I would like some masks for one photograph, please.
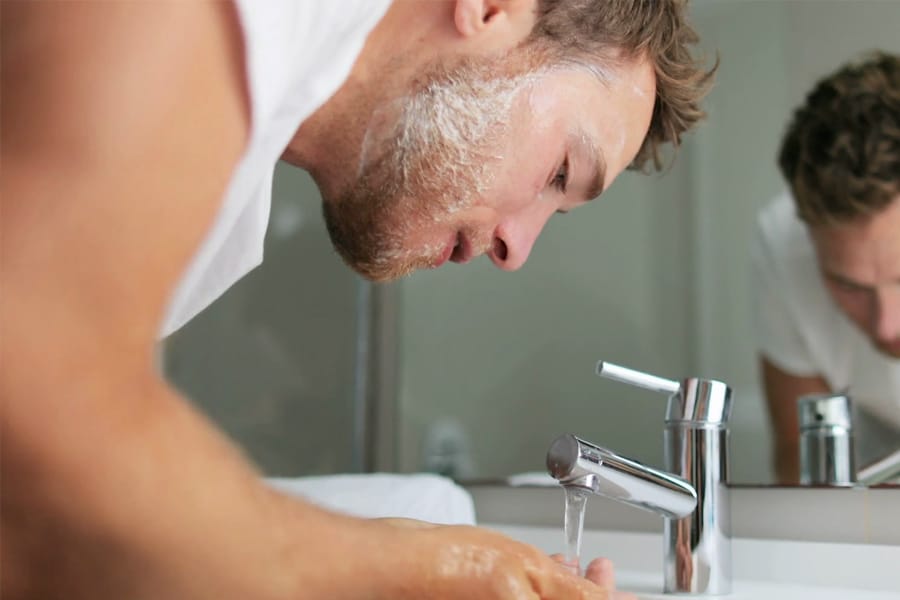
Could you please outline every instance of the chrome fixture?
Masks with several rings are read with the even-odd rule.
[[[799,471],[801,485],[870,486],[890,482],[900,477],[900,449],[858,469],[856,467],[852,418],[852,401],[846,393],[803,395],[797,400],[800,440]]]
[[[693,487],[685,480],[625,458],[570,434],[566,434],[556,439],[548,450],[547,463],[550,474],[564,485],[570,487],[577,487],[641,508],[651,510],[669,518],[677,519],[691,514],[697,506],[697,496]]]
[[[817,394],[803,396],[798,399],[798,415],[800,434],[800,484],[805,485],[835,485],[852,486],[856,479],[850,397],[844,394]]]
[[[900,477],[900,448],[892,453],[860,469],[857,473],[857,480],[859,484],[867,486],[872,486],[890,482]]]
[[[655,512],[664,517],[664,589],[666,593],[720,595],[731,592],[731,549],[730,506],[728,494],[728,421],[731,409],[731,389],[722,382],[692,377],[679,382],[658,377],[601,361],[597,365],[597,375],[669,395],[664,431],[666,472],[651,468],[568,434],[553,441],[547,455],[547,471],[564,486],[577,486],[606,497]]]

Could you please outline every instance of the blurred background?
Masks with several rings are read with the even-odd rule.
[[[748,249],[756,212],[784,188],[775,165],[777,146],[790,114],[816,80],[869,49],[900,52],[900,2],[889,0],[693,0],[692,15],[708,57],[722,60],[716,85],[707,102],[709,119],[687,142],[664,175],[623,174],[597,204],[551,220],[523,270],[501,273],[485,258],[465,266],[450,265],[386,286],[370,286],[344,267],[327,240],[317,190],[305,172],[279,164],[264,263],[164,344],[163,363],[167,377],[236,440],[268,475],[290,476],[364,471],[437,472],[464,479],[489,479],[542,469],[548,444],[558,435],[569,431],[642,462],[661,465],[664,398],[595,377],[594,366],[599,358],[671,378],[699,376],[723,380],[734,388],[732,481],[764,485],[772,481],[769,430],[757,372]]]

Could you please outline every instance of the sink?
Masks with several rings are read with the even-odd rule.
[[[900,592],[861,590],[853,588],[836,588],[808,585],[743,581],[734,581],[734,591],[730,595],[714,597],[730,600],[894,600],[900,597]],[[635,594],[639,600],[670,600],[686,596],[678,596],[660,593],[660,584],[655,585],[646,581],[647,575],[627,572],[618,575],[618,585],[620,589],[629,591]],[[702,598],[702,596],[687,595],[691,598]]]
[[[733,593],[719,598],[739,600],[900,600],[900,546],[891,545],[810,542],[734,538],[733,543]],[[618,588],[635,593],[642,600],[671,600],[679,596],[663,594],[662,559],[662,534],[585,530],[582,546],[583,564],[593,557],[606,556],[616,564]],[[530,526],[480,524],[551,553],[561,552],[564,542],[562,528]]]

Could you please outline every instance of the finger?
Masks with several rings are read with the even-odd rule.
[[[586,578],[599,586],[611,591],[615,590],[615,578],[613,562],[606,558],[599,558],[594,560],[590,563],[585,571]]]
[[[580,600],[613,600],[610,590],[597,585],[581,576],[566,574],[568,580],[569,586],[563,593],[558,596],[554,596],[554,599],[565,600],[576,598]]]
[[[580,565],[576,559],[567,558],[564,554],[557,553],[550,556],[551,559],[557,563],[567,571],[575,575],[581,575],[580,569]]]
[[[616,586],[613,562],[608,559],[602,557],[591,562],[588,566],[585,572],[585,577],[591,581],[609,592],[609,596],[610,600],[638,600],[635,595],[627,592],[614,590]]]
[[[414,519],[394,517],[384,517],[373,519],[373,521],[396,527],[410,529],[432,529],[438,527],[438,525],[431,523]]]
[[[551,584],[547,590],[539,588],[542,600],[566,600],[576,598],[580,600],[611,600],[610,590],[599,586],[575,573],[567,568],[556,568],[550,578]],[[564,565],[556,559],[557,565]]]

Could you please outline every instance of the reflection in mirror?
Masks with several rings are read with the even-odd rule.
[[[755,296],[764,389],[775,433],[777,479],[783,483],[849,484],[855,480],[854,460],[867,465],[900,447],[900,197],[900,54],[876,52],[842,65],[817,82],[790,119],[778,151],[778,165],[789,189],[760,212],[753,251],[753,289]]]
[[[466,479],[545,481],[544,459],[551,440],[570,432],[650,466],[663,465],[664,397],[597,378],[593,366],[601,358],[673,380],[696,377],[725,381],[733,390],[731,429],[731,480],[742,485],[799,480],[800,438],[797,398],[809,393],[847,393],[853,405],[852,432],[859,467],[898,445],[900,382],[897,359],[890,357],[900,319],[898,202],[888,203],[871,219],[816,230],[795,216],[797,197],[779,170],[778,156],[794,112],[818,82],[877,48],[896,57],[900,50],[900,2],[842,2],[693,0],[692,17],[708,54],[722,61],[708,104],[709,119],[680,151],[671,169],[659,178],[625,174],[593,205],[551,220],[523,269],[501,274],[487,260],[420,273],[391,287],[362,285],[336,258],[320,221],[320,198],[307,176],[293,169],[278,168],[264,264],[167,342],[164,364],[168,376],[227,430],[268,473],[289,476],[365,470],[434,471]],[[793,242],[760,243],[756,236],[781,228],[806,236],[806,262],[797,274],[775,252]],[[875,132],[897,142],[896,95]],[[887,366],[877,375],[848,348],[851,341]],[[800,343],[791,333],[797,320],[812,323],[813,333]],[[885,479],[897,457],[866,473]],[[812,359],[845,352],[826,369]],[[880,354],[868,340],[881,337],[888,344]],[[896,153],[883,171],[897,177]],[[848,238],[855,248],[847,257],[839,251]],[[825,258],[825,278],[814,249]],[[877,304],[879,320],[865,313]],[[802,294],[818,289],[815,303]]]
[[[541,471],[547,446],[558,434],[572,432],[648,464],[662,465],[664,404],[655,395],[599,380],[592,371],[595,360],[607,359],[672,379],[697,376],[726,381],[734,390],[731,480],[740,483],[798,482],[800,437],[797,399],[804,394],[847,391],[854,407],[853,432],[860,467],[900,446],[900,366],[895,353],[900,335],[900,220],[865,219],[816,229],[796,217],[797,205],[777,161],[794,115],[816,83],[879,48],[895,61],[900,49],[900,4],[889,2],[722,2],[694,1],[693,16],[707,50],[721,58],[717,84],[708,101],[709,120],[680,152],[671,171],[659,178],[622,177],[597,206],[551,221],[522,271],[500,277],[488,263],[415,276],[401,285],[398,467],[409,472],[439,463],[444,472],[461,477],[494,478]],[[888,64],[879,84],[840,116],[876,122],[851,147],[865,153],[869,167],[856,161],[849,169],[869,168],[884,194],[898,194],[898,70]],[[801,134],[811,145],[800,154],[801,170],[828,147],[816,129]],[[806,239],[807,262],[802,266],[782,252],[796,250],[797,241],[776,236],[784,228]],[[832,197],[857,184],[834,173],[820,183]],[[847,303],[860,294],[880,318]],[[840,155],[843,140],[832,141],[832,151]],[[827,256],[825,278],[816,256]]]

